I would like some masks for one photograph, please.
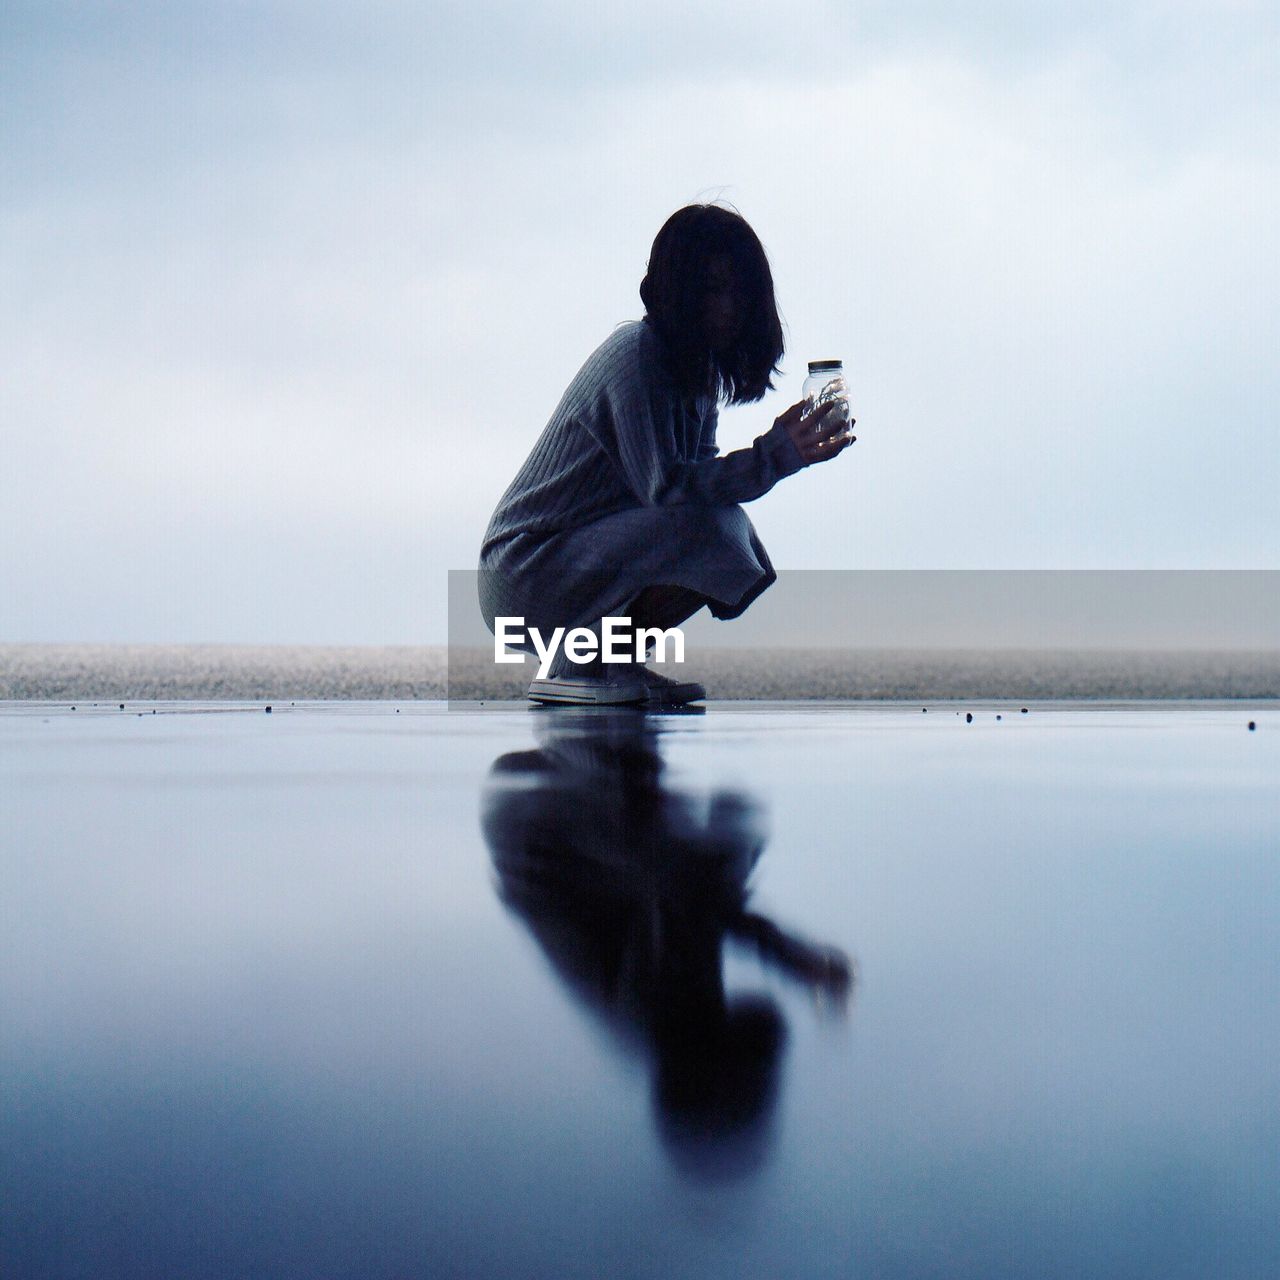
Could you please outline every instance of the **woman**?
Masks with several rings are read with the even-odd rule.
[[[810,412],[805,400],[790,407],[751,447],[721,455],[716,444],[717,405],[758,402],[771,387],[784,347],[768,260],[758,238],[740,214],[717,205],[692,205],[675,212],[658,232],[640,290],[646,317],[617,327],[579,371],[491,518],[480,556],[480,604],[491,631],[497,616],[519,617],[546,636],[556,627],[599,629],[603,617],[629,617],[634,627],[676,627],[705,605],[720,620],[738,616],[777,576],[741,504],[761,497],[779,480],[813,463],[834,457],[853,440],[838,403]],[[637,664],[573,663],[561,649],[547,678],[533,680],[528,696],[540,702],[680,704],[705,697],[702,686],[666,679]]]

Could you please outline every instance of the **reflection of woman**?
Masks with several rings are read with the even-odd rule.
[[[658,1127],[674,1159],[687,1168],[708,1173],[741,1171],[759,1162],[766,1147],[784,1028],[777,1006],[765,997],[729,998],[724,990],[721,951],[726,935],[749,940],[769,959],[810,986],[841,997],[850,983],[848,960],[839,952],[802,943],[746,909],[748,878],[764,846],[759,809],[743,794],[720,791],[706,798],[671,791],[661,784],[662,765],[651,723],[636,711],[585,713],[567,723],[561,711],[539,718],[543,749],[502,756],[493,766],[482,819],[504,900],[524,919],[565,983],[622,1041],[651,1062]]]
[[[769,388],[784,348],[769,264],[755,232],[737,213],[715,205],[694,205],[674,213],[656,237],[640,292],[647,311],[643,321],[620,325],[582,367],[493,514],[481,549],[481,604],[491,630],[496,616],[518,616],[548,635],[555,626],[597,628],[605,616],[629,616],[635,626],[672,628],[706,604],[717,618],[736,618],[775,578],[769,559],[741,505],[765,494],[779,479],[839,453],[852,439],[834,404],[805,415],[803,401],[789,408],[751,447],[721,455],[716,442],[717,404],[758,402]],[[638,664],[575,664],[562,655],[547,680],[534,680],[529,697],[543,701],[610,703],[650,701],[685,702],[704,696],[701,686],[668,681]]]

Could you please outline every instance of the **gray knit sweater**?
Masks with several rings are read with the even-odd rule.
[[[707,396],[691,401],[682,397],[663,361],[661,340],[646,321],[621,324],[589,358],[570,384],[530,454],[497,505],[487,529],[481,553],[481,567],[496,565],[506,544],[524,534],[526,544],[630,508],[682,504],[733,505],[754,500],[804,465],[785,428],[774,425],[749,447],[720,456],[715,438],[718,415],[714,398]]]

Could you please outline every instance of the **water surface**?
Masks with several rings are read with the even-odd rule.
[[[0,891],[0,1276],[46,1276],[1240,1276],[1280,1274],[1280,891],[1280,712],[1241,705],[1039,706],[712,707],[705,715],[653,717],[344,703],[262,707],[7,704],[0,713]]]

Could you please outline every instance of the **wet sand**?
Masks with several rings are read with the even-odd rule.
[[[954,651],[892,650],[702,649],[680,668],[673,663],[656,669],[702,681],[716,700],[917,700],[973,698],[1106,699],[1280,699],[1280,652],[1163,652],[1034,650]],[[447,650],[444,646],[352,647],[187,645],[170,646],[0,645],[0,700],[144,699],[409,700],[451,698],[465,700],[523,699],[534,665],[495,667],[490,649]]]

